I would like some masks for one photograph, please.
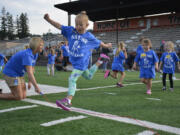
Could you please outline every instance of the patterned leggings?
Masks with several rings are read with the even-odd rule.
[[[79,70],[75,69],[74,68],[69,78],[69,84],[68,95],[74,96],[75,95],[76,87],[76,82],[81,75],[83,75],[81,76],[88,80],[92,79],[94,75],[98,68],[96,65],[93,65],[91,68],[84,71]]]

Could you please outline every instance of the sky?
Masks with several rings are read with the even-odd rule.
[[[44,14],[47,13],[50,15],[50,18],[62,24],[63,25],[68,25],[68,17],[67,12],[64,11],[56,8],[53,6],[56,4],[64,3],[70,1],[68,0],[0,0],[0,11],[1,11],[3,6],[5,7],[6,11],[13,15],[15,21],[16,16],[21,14],[22,13],[27,13],[29,20],[30,33],[33,34],[38,34],[43,35],[41,34],[46,33],[50,30],[53,33],[60,33],[60,31],[51,25],[43,19]],[[73,14],[71,18],[71,24],[73,27],[75,23],[74,22],[75,17]],[[92,29],[93,28],[93,24],[91,21],[88,29]],[[1,16],[1,12],[0,14]]]

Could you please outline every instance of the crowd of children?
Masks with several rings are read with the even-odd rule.
[[[88,21],[88,17],[85,11],[83,11],[77,15],[75,19],[75,27],[69,26],[65,26],[51,19],[49,15],[45,13],[44,18],[45,20],[56,28],[62,31],[62,35],[68,40],[65,44],[61,46],[61,53],[58,55],[53,47],[50,49],[49,53],[45,52],[45,54],[48,58],[47,71],[48,75],[54,75],[54,68],[55,58],[58,56],[63,62],[63,66],[65,70],[68,62],[72,63],[73,69],[71,74],[69,77],[69,83],[67,96],[64,98],[56,101],[57,106],[58,106],[65,110],[69,111],[72,104],[71,102],[75,94],[76,90],[76,83],[80,76],[81,76],[88,80],[92,79],[95,73],[100,65],[109,61],[111,59],[105,54],[101,54],[97,61],[94,65],[88,69],[89,62],[92,51],[92,49],[96,49],[100,47],[107,48],[112,48],[112,43],[105,43],[99,40],[92,34],[86,30],[89,24]],[[3,72],[3,77],[5,80],[11,91],[11,93],[0,93],[0,99],[14,99],[18,100],[26,98],[26,87],[25,82],[23,77],[26,71],[27,72],[29,81],[28,84],[28,88],[30,88],[32,83],[34,87],[36,92],[41,93],[40,89],[37,84],[33,71],[38,55],[38,53],[41,53],[43,48],[43,41],[40,37],[35,37],[30,40],[29,48],[19,52],[10,58],[10,59],[5,66]],[[152,79],[154,79],[156,75],[156,71],[160,71],[163,65],[163,75],[162,79],[163,85],[163,90],[166,90],[166,75],[169,74],[170,86],[170,90],[173,91],[173,81],[172,77],[175,71],[176,62],[180,71],[179,59],[177,55],[174,51],[174,44],[170,41],[165,42],[165,51],[162,55],[159,62],[157,55],[152,49],[152,44],[150,39],[146,38],[140,38],[140,44],[137,49],[136,54],[132,68],[136,70],[139,66],[140,75],[139,75],[141,82],[145,84],[146,88],[146,93],[151,96],[152,92]],[[104,69],[105,70],[104,78],[110,76],[114,79],[118,79],[118,72],[121,76],[117,83],[116,82],[117,87],[124,87],[123,80],[125,77],[124,63],[128,56],[126,50],[124,41],[117,44],[117,45],[113,59],[112,66],[112,71]],[[7,59],[2,55],[0,55],[0,72],[4,63],[4,59]]]

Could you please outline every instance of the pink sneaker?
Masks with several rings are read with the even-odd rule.
[[[110,73],[110,70],[106,70],[104,76],[105,79],[109,77]]]
[[[101,55],[100,53],[100,58],[103,60],[108,60],[109,62],[110,58],[110,57],[102,53]]]
[[[151,95],[151,93],[152,95],[151,90],[147,90],[146,94],[147,93],[149,95]]]
[[[69,111],[71,110],[71,104],[68,103],[68,99],[66,98],[65,98],[61,100],[56,100],[56,105],[64,110]]]

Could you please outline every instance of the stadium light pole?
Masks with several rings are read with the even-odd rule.
[[[116,12],[116,44],[118,44],[118,19],[119,13],[119,9],[117,7]]]
[[[71,16],[68,12],[68,26],[71,26]],[[68,1],[71,2],[71,0]]]

